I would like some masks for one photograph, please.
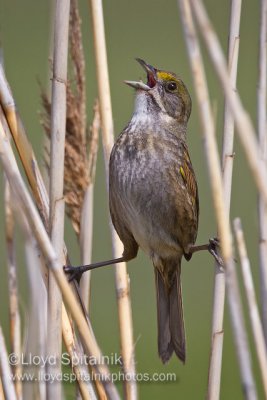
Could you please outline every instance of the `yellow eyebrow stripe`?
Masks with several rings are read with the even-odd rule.
[[[162,79],[163,80],[173,80],[177,81],[177,78],[176,78],[171,74],[167,72],[162,71],[158,71],[157,74],[158,78]]]

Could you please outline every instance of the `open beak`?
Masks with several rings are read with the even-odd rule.
[[[153,67],[145,62],[144,60],[138,58],[135,60],[137,60],[147,73],[147,82],[146,84],[140,80],[141,81],[124,81],[126,84],[136,89],[140,89],[143,90],[148,91],[153,88],[156,84],[156,74],[157,70]]]

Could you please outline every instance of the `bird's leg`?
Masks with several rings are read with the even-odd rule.
[[[219,241],[217,238],[210,238],[208,244],[200,245],[192,245],[189,249],[189,254],[193,255],[192,254],[198,251],[207,250],[209,251],[211,255],[215,258],[216,262],[221,266],[225,265],[224,264],[222,259],[219,255],[218,253]]]
[[[82,275],[84,272],[98,268],[126,261],[124,257],[119,257],[119,258],[108,260],[106,261],[79,266],[64,266],[63,268],[66,273],[70,274],[69,279],[67,280],[71,281],[76,280],[79,284]]]

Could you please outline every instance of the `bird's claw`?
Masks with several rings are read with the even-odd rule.
[[[79,285],[80,281],[80,280],[82,276],[82,272],[79,267],[68,266],[64,266],[63,269],[66,274],[68,274],[68,281],[71,282],[74,280],[76,280]]]
[[[218,248],[220,248],[220,242],[218,238],[211,238],[210,240],[209,238],[209,243],[208,250],[212,256],[213,256],[220,267],[223,267],[224,265],[223,259],[222,259],[218,253]]]

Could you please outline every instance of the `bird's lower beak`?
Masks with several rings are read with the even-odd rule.
[[[139,89],[147,91],[151,89],[150,87],[141,81],[128,81],[126,80],[123,82],[130,86],[136,89]]]
[[[153,88],[156,84],[156,69],[150,65],[145,62],[144,60],[138,58],[135,60],[137,60],[147,73],[147,84],[141,81],[124,81],[126,84],[137,89],[148,91]]]

